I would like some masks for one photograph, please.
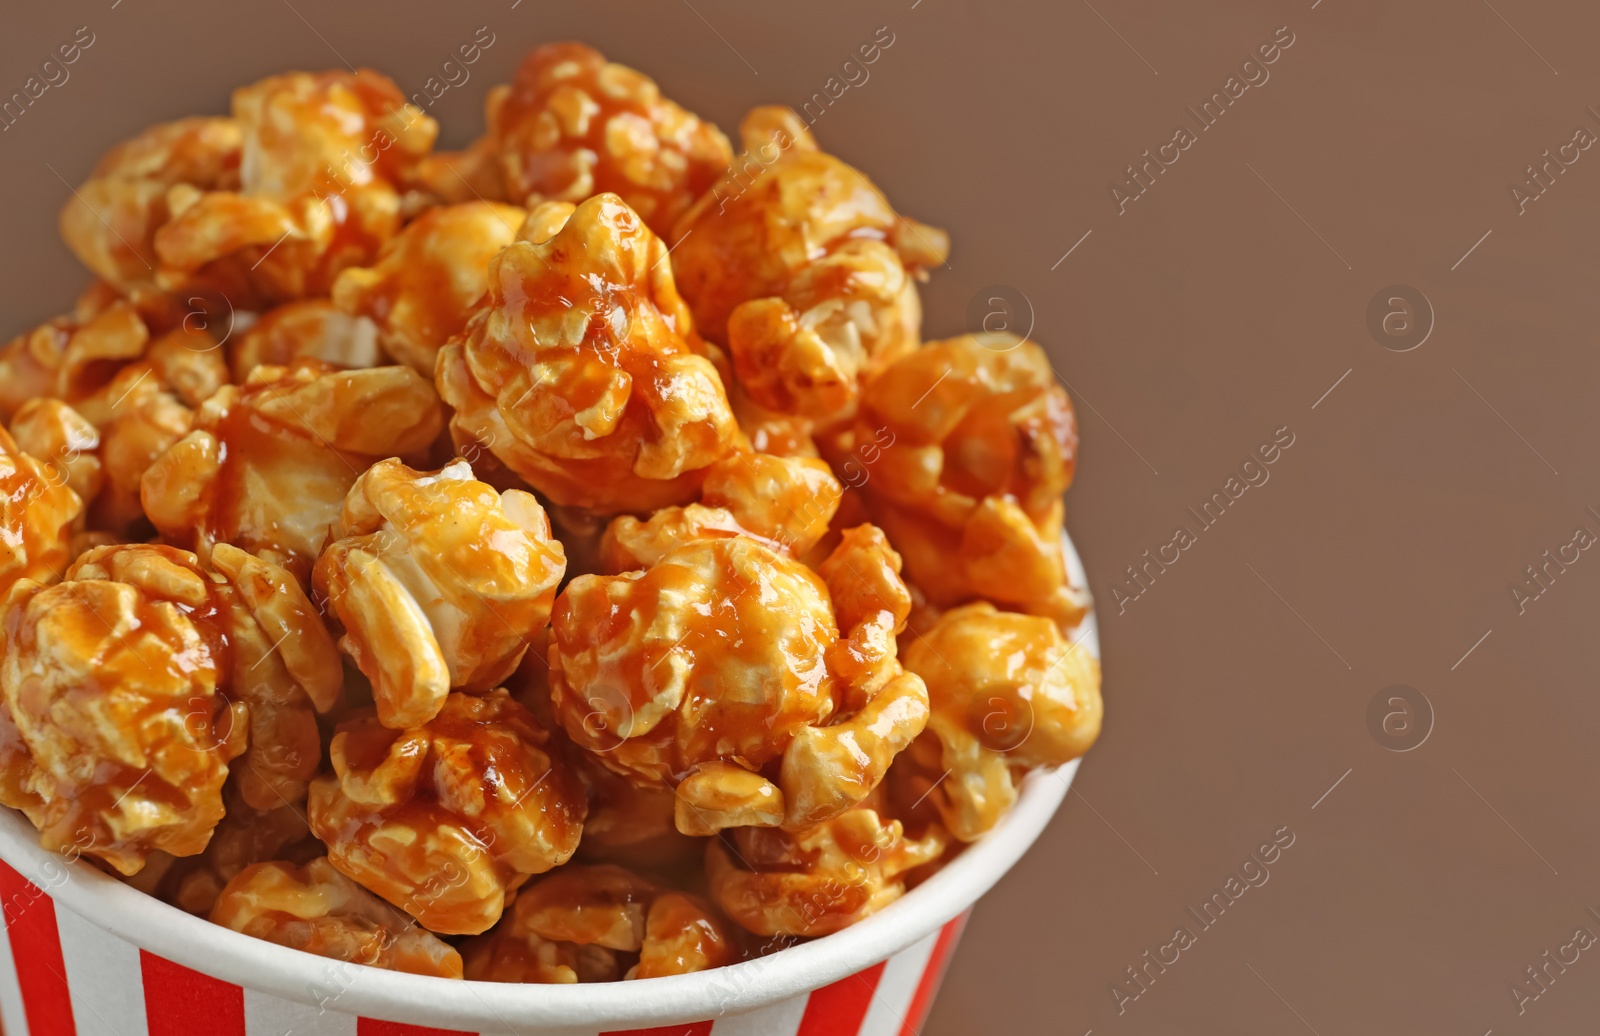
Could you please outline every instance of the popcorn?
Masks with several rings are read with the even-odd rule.
[[[12,339],[0,351],[0,411],[8,420],[27,400],[48,396],[76,405],[103,388],[107,369],[114,371],[144,355],[152,335],[134,305],[121,299],[103,307],[98,299],[85,299],[71,316],[58,317]]]
[[[362,369],[380,366],[385,362],[378,344],[378,326],[365,316],[351,316],[326,299],[303,299],[277,306],[260,315],[240,334],[232,347],[230,365],[233,381],[242,385],[259,366],[292,366],[300,359],[314,359],[336,369]],[[431,370],[423,375],[431,380]]]
[[[272,861],[302,864],[324,854],[324,847],[311,835],[301,803],[283,804],[267,809],[255,809],[243,800],[235,784],[224,787],[225,815],[213,831],[211,839],[201,854],[179,859],[164,853],[153,853],[142,871],[125,879],[130,884],[189,913],[208,917],[224,887],[247,866]]]
[[[416,926],[414,921],[338,872],[324,857],[298,867],[286,862],[262,862],[242,870],[223,890],[209,916],[213,922],[254,937],[337,960],[408,973],[458,979],[463,976],[460,953],[431,933]]]
[[[372,682],[379,721],[392,728],[413,727],[434,718],[450,689],[486,690],[499,684],[517,668],[533,636],[545,627],[564,566],[563,547],[553,539],[545,513],[533,495],[513,489],[500,493],[473,478],[470,466],[460,459],[438,472],[422,474],[393,459],[374,464],[355,482],[314,571],[314,582],[347,632],[339,643]]]
[[[566,767],[546,749],[548,736],[502,688],[480,695],[451,693],[434,719],[402,732],[382,726],[374,713],[362,714],[341,724],[330,745],[333,773],[318,778],[311,786],[308,814],[313,832],[327,844],[330,862],[342,872],[413,916],[427,929],[443,934],[478,934],[497,922],[509,898],[529,877],[565,863],[576,849],[586,810],[584,791]]]
[[[388,355],[431,380],[439,348],[464,327],[473,307],[487,289],[489,262],[514,241],[528,213],[525,209],[487,202],[472,202],[429,209],[384,246],[373,266],[346,269],[333,284],[332,298],[343,311],[375,321],[383,348]]]
[[[432,148],[437,123],[408,103],[394,82],[370,69],[358,72],[286,73],[234,91],[232,119],[192,119],[159,126],[113,150],[67,204],[61,218],[63,237],[89,268],[123,291],[197,292],[204,308],[216,309],[219,295],[232,307],[254,310],[278,302],[326,293],[341,269],[371,262],[380,246],[400,228],[401,186],[418,160]]]
[[[125,293],[155,290],[157,262],[156,233],[172,217],[168,197],[172,188],[182,184],[199,191],[238,191],[244,146],[243,128],[235,118],[195,117],[155,125],[110,150],[60,211],[60,235],[81,262],[98,277]]]
[[[96,497],[103,483],[104,473],[99,457],[100,435],[97,429],[75,410],[59,400],[44,397],[31,400],[19,408],[12,421],[10,431],[17,447],[32,457],[44,460],[52,484],[64,484],[78,494],[80,501],[91,501]]]
[[[1068,394],[1056,383],[1046,353],[1031,341],[1007,335],[970,335],[929,344],[895,363],[866,389],[853,431],[841,444],[845,454],[855,444],[890,443],[876,452],[860,489],[873,517],[904,555],[908,576],[933,604],[944,608],[981,597],[1021,611],[1050,616],[1067,629],[1087,611],[1087,592],[1068,583],[1061,548],[1063,493],[1071,482],[1077,447],[1076,423]]]
[[[98,466],[103,477],[79,477],[90,527],[128,536],[146,526],[139,497],[141,476],[152,461],[191,429],[193,407],[227,382],[227,371],[212,338],[203,330],[180,326],[163,334],[152,334],[150,322],[134,305],[120,298],[109,300],[88,292],[73,316],[55,319],[15,339],[0,351],[0,412],[11,412],[16,428],[26,406],[30,412],[21,433],[35,445],[81,473]]]
[[[556,602],[549,655],[552,702],[569,736],[611,769],[639,783],[676,787],[681,801],[676,824],[685,834],[704,834],[753,821],[801,826],[839,815],[876,788],[894,755],[920,733],[928,715],[922,680],[898,669],[894,642],[911,604],[898,575],[899,559],[871,525],[849,530],[833,554],[815,572],[734,525],[733,534],[691,535],[660,553],[644,571],[576,577]],[[780,768],[777,785],[759,774],[770,763]]]
[[[623,868],[603,865],[564,867],[523,890],[510,915],[490,933],[473,942],[466,951],[467,977],[488,981],[562,983],[604,980],[646,978],[695,972],[733,962],[741,956],[733,929],[699,897],[663,888]],[[636,962],[624,969],[624,955],[637,955]]]
[[[455,409],[450,429],[461,448],[485,448],[555,504],[611,514],[683,503],[694,496],[703,469],[735,448],[738,431],[714,364],[698,352],[687,308],[677,294],[663,244],[618,197],[604,193],[570,211],[554,202],[531,214],[519,240],[490,262],[488,292],[462,334],[441,350],[435,375],[442,398]]]
[[[914,284],[926,268],[944,263],[949,247],[945,232],[901,217],[865,175],[820,149],[800,118],[788,108],[767,107],[751,110],[740,127],[745,150],[725,176],[686,213],[674,229],[673,267],[702,334],[729,347],[738,382],[756,405],[775,412],[826,422],[849,416],[861,384],[919,343],[920,304]]]
[[[39,460],[22,449],[12,436],[0,428],[0,599],[20,580],[51,584],[59,579],[71,558],[71,538],[84,510],[81,498],[70,486],[71,472]]]
[[[578,203],[600,193],[615,193],[658,234],[667,235],[683,212],[725,172],[732,157],[731,146],[721,131],[663,97],[654,81],[633,69],[606,60],[600,53],[579,43],[557,43],[538,48],[522,62],[511,85],[490,93],[488,148],[498,156],[504,189],[509,200],[530,206],[550,200]]]
[[[651,566],[676,544],[688,538],[744,535],[761,539],[779,550],[802,558],[825,537],[842,496],[842,488],[823,461],[806,458],[786,458],[740,451],[707,467],[699,504],[661,509],[645,521],[624,515],[611,522],[599,543],[601,569],[612,573]]]
[[[999,611],[985,601],[947,611],[925,635],[911,639],[903,653],[905,667],[925,680],[932,709],[927,728],[905,764],[923,777],[918,794],[934,804],[950,833],[963,842],[974,841],[993,826],[1015,801],[1020,778],[1030,767],[1058,767],[1084,754],[1098,736],[1102,713],[1099,664],[1084,646],[1068,641],[1050,619]]]
[[[740,827],[708,843],[706,865],[712,898],[730,918],[760,936],[818,936],[830,934],[883,908],[904,894],[906,872],[938,860],[948,844],[947,836],[935,824],[918,837],[910,837],[899,820],[890,820],[874,809],[864,807],[849,810],[838,817],[795,830]]]
[[[143,474],[140,491],[145,512],[167,540],[205,550],[213,543],[234,543],[284,567],[305,583],[348,493],[362,472],[382,456],[422,454],[442,431],[443,417],[431,386],[407,367],[387,367],[340,371],[314,360],[301,360],[291,367],[258,367],[241,386],[224,386],[195,413],[194,430],[172,445]]]
[[[236,89],[229,115],[161,123],[110,150],[61,211],[61,236],[95,278],[69,311],[0,344],[0,802],[27,815],[47,848],[92,858],[137,890],[246,934],[348,964],[481,981],[563,983],[649,978],[712,969],[839,930],[890,903],[1000,821],[1029,769],[1077,758],[1100,729],[1099,664],[1067,639],[1089,604],[1064,573],[1061,504],[1077,450],[1071,404],[1036,344],[984,334],[921,345],[919,282],[949,253],[945,232],[900,216],[865,175],[822,150],[790,109],[755,108],[742,123],[739,159],[719,129],[664,97],[651,79],[574,42],[536,49],[486,101],[487,133],[458,152],[433,152],[438,126],[376,71],[288,72]]]
[[[15,735],[6,737],[6,804],[25,810],[50,849],[76,845],[125,874],[136,873],[153,850],[186,857],[203,851],[223,813],[221,791],[232,761],[240,758],[238,784],[246,802],[260,809],[300,796],[321,752],[313,708],[329,706],[338,689],[339,673],[332,643],[304,596],[282,571],[225,544],[215,550],[210,568],[189,552],[163,546],[101,546],[85,553],[55,586],[19,582],[5,604],[5,658],[0,664],[0,701]]]

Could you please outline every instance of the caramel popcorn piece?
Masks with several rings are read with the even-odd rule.
[[[72,317],[58,318],[12,341],[0,351],[0,412],[12,413],[14,426],[27,408],[27,422],[20,432],[39,448],[49,448],[78,472],[90,528],[129,537],[146,525],[139,497],[140,478],[152,461],[191,429],[193,407],[227,382],[227,371],[214,339],[202,328],[183,325],[155,335],[148,321],[131,302],[118,298],[84,303]],[[88,473],[98,466],[100,478]]]
[[[1061,542],[1064,492],[1072,480],[1077,444],[1075,419],[1068,395],[1056,382],[1045,352],[1032,341],[1005,335],[970,335],[932,343],[896,362],[867,389],[852,433],[841,442],[846,455],[852,447],[865,476],[858,483],[873,517],[904,556],[909,577],[935,606],[947,607],[981,597],[1026,612],[1047,615],[1068,629],[1087,611],[1087,594],[1067,582]]]
[[[705,902],[689,894],[666,889],[622,867],[568,865],[521,891],[509,917],[466,951],[468,978],[493,981],[550,983],[612,980],[623,965],[624,955],[637,955],[636,961],[620,975],[625,979],[646,978],[700,971],[737,961],[741,954],[733,930]],[[585,976],[584,950],[600,965],[589,964]],[[594,954],[596,948],[609,953]]]
[[[920,304],[914,283],[926,268],[943,263],[949,247],[945,232],[901,217],[862,173],[820,149],[800,118],[786,107],[754,108],[740,127],[745,150],[725,176],[686,213],[674,229],[673,267],[702,334],[730,349],[736,378],[755,404],[778,413],[826,421],[849,416],[860,385],[919,341]]]
[[[189,913],[207,918],[226,884],[248,866],[273,861],[303,864],[324,854],[326,848],[310,834],[302,803],[282,804],[270,809],[255,809],[245,802],[235,782],[224,786],[225,815],[213,831],[211,839],[202,854],[177,859],[161,852],[152,854],[145,869],[125,881]]]
[[[415,162],[432,148],[438,124],[407,102],[393,81],[369,69],[357,72],[291,73],[267,78],[233,92],[233,112],[242,133],[241,187],[237,192],[178,185],[167,193],[172,218],[155,233],[159,283],[171,291],[196,280],[217,284],[241,306],[257,309],[247,299],[272,303],[327,293],[342,268],[371,263],[379,248],[400,229],[401,186]]]
[[[809,937],[831,934],[883,908],[904,894],[906,872],[939,859],[949,842],[944,832],[934,824],[917,838],[908,834],[899,820],[890,820],[872,808],[854,808],[835,818],[791,831],[769,828],[739,827],[708,843],[706,865],[712,898],[729,917],[750,931],[763,936],[791,935]]]
[[[953,836],[969,843],[990,829],[1016,800],[1021,776],[1031,767],[1059,766],[1084,754],[1099,734],[1102,714],[1099,664],[1084,646],[1067,640],[1050,619],[999,611],[988,602],[976,602],[945,613],[925,636],[913,638],[904,651],[904,667],[921,675],[927,686],[932,713],[915,753],[924,776],[933,782],[927,795]]]
[[[0,410],[8,420],[27,400],[42,397],[56,398],[75,406],[98,392],[118,369],[142,356],[153,336],[133,304],[120,300],[100,309],[86,308],[69,316],[59,317],[12,339],[0,352]]]
[[[101,419],[103,429],[98,446],[98,459],[105,476],[90,508],[90,526],[130,537],[149,530],[141,500],[141,485],[144,472],[193,427],[194,411],[164,387],[159,380],[147,376],[148,368],[135,364],[119,373],[108,387],[117,405],[106,408]]]
[[[662,509],[646,520],[621,515],[608,526],[601,540],[599,557],[602,570],[612,573],[651,566],[673,547],[686,539],[742,535],[756,537],[782,551],[802,558],[823,539],[838,508],[843,489],[823,461],[807,458],[789,458],[739,451],[707,467],[699,503]]]
[[[206,564],[189,552],[166,546],[132,544],[96,547],[81,555],[67,572],[68,581],[102,581],[154,588],[148,593],[182,594],[178,599],[205,635],[221,645],[219,695],[238,714],[225,735],[247,749],[235,767],[237,787],[249,807],[263,810],[302,800],[322,751],[315,715],[332,707],[340,691],[342,673],[334,643],[305,593],[284,570],[228,544],[215,545]]]
[[[382,456],[420,454],[442,431],[443,417],[432,387],[407,367],[339,371],[313,360],[300,360],[292,367],[258,367],[241,386],[226,386],[198,408],[193,429],[157,459],[142,476],[141,495],[145,512],[167,540],[203,550],[216,543],[233,543],[286,568],[305,583],[350,490],[361,473]]]
[[[365,890],[335,869],[326,858],[318,858],[300,867],[288,862],[261,862],[242,870],[223,890],[210,914],[211,921],[251,936],[332,959],[408,973],[458,979],[463,976],[460,953],[433,934],[417,926],[411,918]]]
[[[62,576],[71,558],[71,539],[83,512],[82,500],[70,485],[71,474],[57,454],[53,462],[43,462],[22,449],[5,429],[0,429],[0,600],[20,579],[52,584]]]
[[[340,643],[372,683],[379,721],[392,728],[414,727],[433,719],[451,689],[486,690],[509,677],[521,661],[533,636],[545,627],[565,563],[562,546],[553,537],[543,509],[531,494],[513,489],[500,493],[473,478],[470,466],[460,459],[438,472],[420,473],[394,459],[371,466],[353,485],[313,575],[319,594],[326,597],[345,631]]]
[[[347,314],[327,299],[304,299],[282,304],[262,314],[240,333],[231,347],[230,366],[234,383],[244,383],[258,366],[292,366],[297,360],[310,358],[340,369],[361,369],[379,366],[384,362],[378,344],[378,328],[369,318]]]
[[[124,293],[155,290],[157,262],[156,232],[172,217],[168,199],[170,189],[181,184],[197,191],[238,191],[244,142],[241,124],[232,118],[195,117],[155,125],[109,151],[64,206],[59,218],[61,237],[87,269]]]
[[[658,234],[667,235],[687,208],[725,172],[733,155],[730,144],[721,131],[662,96],[655,81],[578,43],[558,43],[540,47],[525,58],[508,89],[490,93],[488,143],[499,156],[503,186],[510,200],[531,206],[550,200],[577,203],[601,193],[615,193]]]
[[[327,844],[330,862],[342,872],[418,919],[428,930],[444,934],[478,934],[497,922],[510,895],[530,877],[566,862],[577,847],[586,807],[582,786],[545,748],[548,736],[502,688],[480,695],[450,693],[438,714],[427,723],[401,732],[382,726],[371,712],[341,723],[330,748],[333,770],[312,783],[308,814],[313,832]]]
[[[191,119],[156,127],[112,150],[66,205],[60,218],[63,236],[89,269],[126,292],[166,291],[182,297],[194,291],[203,308],[259,309],[273,303],[326,293],[342,268],[370,263],[381,245],[400,228],[401,187],[418,159],[431,149],[438,125],[407,102],[393,81],[369,69],[358,72],[290,73],[261,80],[233,92],[231,119]]]
[[[561,223],[555,202],[531,214],[519,240],[490,263],[488,292],[462,334],[441,350],[436,377],[441,396],[455,409],[450,428],[461,448],[485,448],[554,503],[609,514],[653,509],[693,499],[703,469],[736,446],[737,429],[714,364],[695,350],[691,319],[673,284],[665,246],[616,195],[604,194],[582,203]]]
[[[489,262],[514,240],[528,214],[524,208],[486,202],[473,202],[429,209],[384,246],[374,266],[343,271],[331,290],[334,303],[350,314],[368,317],[377,323],[382,346],[389,356],[432,379],[439,349],[465,326],[474,305],[487,290]]]
[[[737,824],[779,822],[794,828],[839,815],[877,787],[894,755],[921,732],[928,714],[922,680],[898,669],[894,639],[909,609],[909,595],[898,577],[899,560],[875,527],[853,529],[817,572],[748,534],[694,536],[665,551],[647,568],[611,576],[586,575],[574,579],[555,603],[549,660],[552,700],[569,736],[615,771],[639,782],[678,788],[678,828],[686,834],[704,834]],[[781,773],[775,787],[763,772],[771,763]]]
[[[57,851],[78,851],[99,858],[123,874],[137,873],[152,850],[183,856],[202,852],[223,812],[221,789],[239,745],[224,735],[240,720],[219,692],[226,666],[220,637],[195,615],[211,601],[205,578],[174,558],[143,585],[108,580],[67,581],[48,588],[24,582],[13,589],[6,615],[6,654],[0,670],[4,709],[17,732],[17,748],[4,754],[10,772],[0,786],[13,796],[4,804],[22,809],[40,832],[40,844]]]
[[[229,379],[205,314],[155,313],[97,284],[81,296],[72,313],[49,321],[12,339],[0,351],[0,412],[9,417],[29,399],[49,397],[69,403],[102,429],[117,407],[125,389],[111,385],[118,376],[131,368],[172,392],[187,405],[195,406]]]
[[[339,673],[333,645],[304,596],[280,571],[231,547],[219,546],[210,569],[189,552],[163,546],[127,545],[92,548],[54,586],[18,583],[6,605],[6,655],[0,666],[0,695],[24,753],[10,752],[7,763],[26,767],[0,784],[26,791],[19,802],[51,849],[77,846],[125,874],[136,873],[152,850],[183,857],[203,851],[223,814],[222,787],[232,761],[251,745],[237,769],[242,796],[259,809],[302,794],[321,752],[312,703],[328,704],[337,692]]]

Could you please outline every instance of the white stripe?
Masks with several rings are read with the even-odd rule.
[[[17,976],[11,947],[2,912],[0,912],[0,1016],[6,1036],[29,1036],[19,981]]]
[[[281,999],[249,988],[244,988],[244,1011],[246,1036],[354,1036],[357,1031],[357,1020],[355,1016],[336,1011],[331,1004],[325,1011],[315,1006]]]
[[[796,1036],[809,1000],[809,995],[803,995],[742,1015],[725,1017],[716,1021],[713,1027],[712,1036]]]
[[[861,1036],[897,1036],[906,1022],[905,1014],[928,964],[940,932],[937,930],[887,961],[867,1014],[858,1031]]]
[[[78,1036],[148,1036],[141,966],[138,949],[56,902],[56,918],[63,960]]]

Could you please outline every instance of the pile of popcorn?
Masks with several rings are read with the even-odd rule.
[[[923,343],[918,286],[949,250],[945,232],[900,215],[865,175],[823,150],[791,109],[758,107],[743,120],[739,155],[719,129],[663,97],[652,80],[575,43],[539,48],[487,99],[488,134],[459,153],[433,151],[438,125],[373,70],[277,75],[235,91],[230,115],[159,124],[110,150],[61,213],[63,238],[96,279],[70,313],[17,336],[0,353],[0,800],[32,821],[44,846],[82,856],[155,897],[240,932],[328,957],[420,974],[510,982],[608,981],[710,969],[839,930],[892,902],[998,823],[1028,771],[1082,755],[1101,727],[1100,669],[1075,635],[1088,604],[1063,567],[1062,507],[1078,439],[1071,405],[1036,343],[984,334]]]

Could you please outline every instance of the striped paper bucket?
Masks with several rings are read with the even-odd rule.
[[[0,1011],[6,1036],[448,1036],[459,1033],[511,1036],[910,1036],[919,1033],[970,908],[1030,847],[1062,801],[1078,764],[1028,775],[1015,806],[986,836],[900,900],[841,932],[750,961],[695,974],[623,982],[569,985],[526,985],[459,981],[409,975],[325,959],[252,938],[182,912],[91,867],[41,848],[31,825],[17,812],[0,808]],[[1100,654],[1093,615],[1072,638]],[[1076,585],[1085,585],[1081,564],[1068,542],[1068,566]]]

